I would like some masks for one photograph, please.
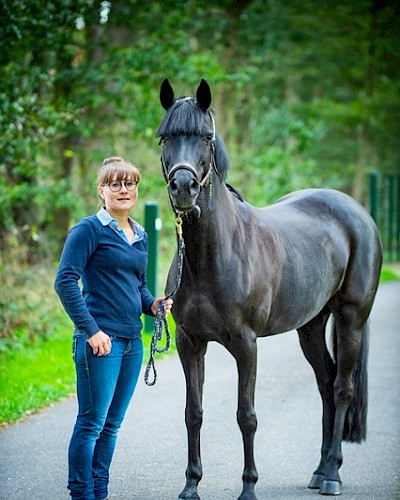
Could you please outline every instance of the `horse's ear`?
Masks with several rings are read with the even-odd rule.
[[[170,84],[168,79],[166,78],[162,83],[160,91],[160,100],[161,104],[165,110],[167,110],[171,107],[174,102],[174,92],[172,87]]]
[[[203,111],[207,111],[210,106],[211,102],[211,91],[209,86],[205,79],[201,79],[201,81],[197,90],[196,94],[196,98],[199,105]]]

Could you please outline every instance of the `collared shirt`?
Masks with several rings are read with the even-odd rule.
[[[123,229],[118,228],[118,223],[110,214],[105,208],[101,208],[96,215],[104,227],[108,225],[125,241],[131,245],[143,239],[145,230],[142,226],[132,219],[133,218],[128,217],[128,220],[133,229],[135,233],[135,237],[133,241],[129,241]]]

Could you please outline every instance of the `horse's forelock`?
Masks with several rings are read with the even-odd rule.
[[[212,133],[207,116],[200,108],[194,98],[180,98],[167,111],[165,116],[157,132],[158,136],[191,135],[206,135]]]

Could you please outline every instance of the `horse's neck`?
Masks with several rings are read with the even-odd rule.
[[[198,201],[202,212],[198,218],[196,215],[191,215],[189,220],[185,221],[183,229],[184,233],[186,250],[185,254],[190,267],[198,269],[204,266],[210,267],[214,261],[223,254],[225,246],[231,244],[231,235],[237,228],[235,225],[235,207],[232,195],[228,190],[222,181],[218,180],[211,185],[211,198],[209,186],[202,195],[202,199]]]

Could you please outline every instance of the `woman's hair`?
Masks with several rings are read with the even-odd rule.
[[[133,180],[139,183],[141,179],[141,177],[139,169],[133,165],[127,162],[121,157],[111,157],[105,159],[98,173],[96,184],[97,189],[101,186],[103,186],[109,183],[113,180],[117,180],[121,181],[127,179]]]

